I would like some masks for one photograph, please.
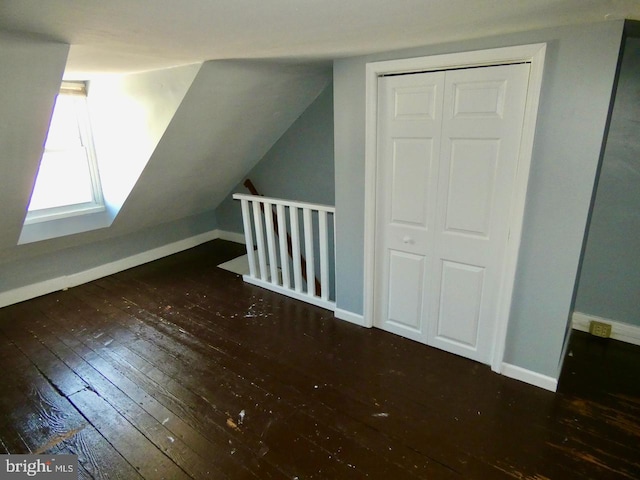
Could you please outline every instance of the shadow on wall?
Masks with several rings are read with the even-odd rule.
[[[334,205],[335,199],[333,124],[333,90],[331,82],[307,109],[291,126],[252,170],[246,175],[256,186],[261,194],[271,197],[329,205]],[[238,183],[216,210],[220,230],[242,233],[243,229],[240,203],[232,199],[233,193],[250,193],[242,183]]]
[[[628,37],[625,42],[622,63],[606,146],[592,215],[575,304],[575,312],[640,327],[640,235],[640,38]]]

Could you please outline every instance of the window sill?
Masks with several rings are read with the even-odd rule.
[[[38,223],[56,221],[61,219],[88,215],[90,214],[103,212],[106,210],[105,206],[93,203],[70,206],[54,208],[43,210],[28,212],[25,220],[24,225],[30,225]]]
[[[105,228],[110,226],[114,218],[106,208],[100,206],[99,211],[84,211],[80,214],[72,216],[66,216],[54,218],[41,218],[36,220],[31,219],[24,224],[20,237],[18,241],[18,245],[36,242],[89,231]]]

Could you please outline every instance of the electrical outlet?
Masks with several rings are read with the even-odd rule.
[[[611,324],[595,321],[591,321],[589,328],[589,333],[595,336],[605,338],[609,338],[611,335],[611,331],[612,327]]]

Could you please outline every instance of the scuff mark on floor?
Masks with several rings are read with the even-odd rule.
[[[81,431],[88,425],[86,423],[85,425],[56,436],[44,445],[32,452],[34,454],[41,454],[53,448],[79,433]]]
[[[633,474],[631,474],[625,470],[613,468],[607,464],[606,457],[613,457],[617,462],[619,459],[609,453],[599,449],[593,449],[593,454],[578,448],[561,445],[557,445],[553,443],[547,442],[548,445],[568,455],[579,459],[583,461],[597,466],[603,469],[621,476],[621,478],[627,478],[635,480],[637,477]],[[584,448],[588,448],[590,447],[582,442],[577,442]],[[630,463],[635,467],[639,467],[640,465],[634,461]],[[595,454],[599,455],[603,458],[598,458]]]
[[[516,479],[521,480],[551,480],[550,478],[537,473],[530,475],[524,473],[517,470],[514,466],[510,465],[503,465],[501,461],[500,464],[493,465],[496,469]]]
[[[241,431],[237,424],[233,420],[231,417],[229,417],[226,422],[227,426],[232,429],[237,431]]]

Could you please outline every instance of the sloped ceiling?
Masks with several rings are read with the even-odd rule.
[[[1,0],[0,5],[0,28],[40,34],[56,41],[71,44],[69,70],[84,75],[88,72],[127,72],[163,68],[215,59],[258,59],[331,60],[335,58],[547,27],[623,18],[640,19],[640,3],[636,0],[308,0],[179,0],[112,0],[104,1],[68,0]]]
[[[89,109],[104,198],[110,213],[110,225],[135,185],[190,89],[201,67],[201,63],[192,65],[126,75],[106,75],[93,79],[89,86]]]
[[[6,35],[0,33],[0,249],[16,245],[21,231],[43,147],[43,141],[47,132],[55,96],[59,89],[67,56],[68,46],[15,35]]]
[[[324,68],[275,65],[259,62],[233,61],[211,61],[202,65],[191,87],[116,220],[114,226],[120,228],[131,228],[169,221],[215,208],[242,178],[263,156],[331,80],[331,71]]]

